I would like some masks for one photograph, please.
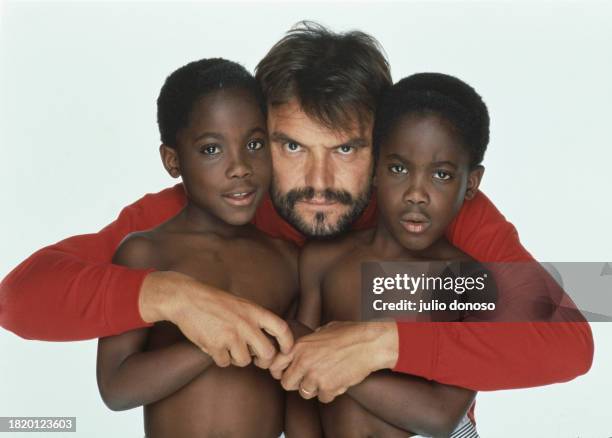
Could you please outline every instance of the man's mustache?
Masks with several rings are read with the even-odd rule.
[[[293,208],[298,201],[308,201],[312,199],[317,195],[324,197],[327,202],[337,202],[346,205],[352,205],[354,202],[352,195],[348,191],[340,190],[326,189],[322,192],[318,192],[312,187],[303,187],[305,188],[291,189],[285,196],[286,202],[290,208]]]

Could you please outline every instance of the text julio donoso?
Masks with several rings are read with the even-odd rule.
[[[449,303],[436,299],[420,299],[416,301],[414,295],[418,293],[430,292],[434,293],[445,292],[453,292],[459,296],[467,292],[481,293],[485,291],[487,273],[480,276],[433,277],[422,274],[418,276],[413,276],[406,274],[398,274],[394,276],[374,277],[372,281],[372,294],[381,295],[387,292],[396,291],[409,294],[410,298],[401,299],[397,301],[388,302],[380,298],[373,300],[372,305],[374,311],[400,311],[417,312],[442,311],[472,311],[495,310],[495,302],[468,301],[454,300]]]

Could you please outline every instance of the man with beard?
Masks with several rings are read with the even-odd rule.
[[[287,389],[301,389],[302,396],[329,401],[375,370],[386,368],[476,390],[515,388],[566,381],[586,372],[591,364],[593,348],[589,324],[570,323],[445,328],[431,324],[405,324],[393,322],[333,324],[303,338],[296,345],[286,322],[259,306],[175,272],[131,269],[109,263],[117,246],[128,233],[153,228],[179,212],[186,199],[181,185],[153,194],[149,194],[123,210],[117,220],[95,234],[75,236],[37,251],[12,271],[0,285],[0,325],[25,338],[48,340],[74,340],[108,336],[166,320],[175,323],[190,340],[212,356],[218,366],[229,366],[248,347],[257,366],[268,368],[278,351],[264,333],[274,336],[283,352],[292,353],[291,382],[284,382]],[[301,244],[308,238],[331,238],[349,230],[374,226],[376,203],[370,196],[373,165],[371,138],[376,105],[382,91],[392,84],[388,64],[376,40],[363,32],[334,33],[318,25],[306,23],[291,30],[262,60],[255,71],[268,102],[268,131],[273,162],[273,186],[270,198],[263,202],[254,219],[255,226],[268,234]],[[447,232],[450,242],[479,261],[533,261],[531,255],[521,246],[515,229],[480,191],[471,201],[466,202]],[[307,386],[299,386],[306,375]]]

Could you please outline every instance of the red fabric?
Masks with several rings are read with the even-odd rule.
[[[148,194],[135,203],[123,209],[118,218],[98,233],[72,237],[37,251],[13,270],[0,284],[0,325],[25,338],[45,340],[78,340],[106,336],[146,326],[138,311],[138,295],[142,281],[150,270],[135,270],[109,264],[117,245],[130,232],[152,228],[179,212],[186,200],[181,184],[154,194]],[[398,323],[399,341],[399,358],[394,370],[421,376],[441,382],[479,390],[501,389],[534,386],[569,380],[590,369],[593,353],[592,337],[588,323],[516,323],[498,324],[474,323],[452,324]],[[458,247],[480,261],[529,261],[533,258],[521,245],[515,229],[483,194],[479,193],[473,200],[466,202],[448,231],[449,239]],[[303,244],[304,238],[277,214],[270,200],[266,199],[259,208],[254,219],[256,226],[268,234]],[[375,225],[375,202],[372,202],[356,224],[356,229]]]
[[[398,322],[399,344],[399,356],[394,370],[423,377],[440,382],[477,390],[495,390],[537,386],[570,380],[590,370],[594,349],[592,335],[588,322],[562,322],[544,323],[540,322],[456,323],[422,323]],[[481,262],[535,262],[533,258],[520,243],[516,229],[504,217],[484,194],[480,193],[473,199],[465,204],[447,231],[448,238],[454,245]]]

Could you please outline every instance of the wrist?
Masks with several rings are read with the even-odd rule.
[[[371,371],[373,372],[384,369],[393,369],[397,362],[399,351],[399,342],[397,329],[397,325],[395,321],[388,321],[367,322],[370,342],[369,355],[372,360]]]
[[[139,296],[139,309],[141,317],[146,323],[152,323],[165,320],[170,321],[174,320],[174,316],[180,311],[181,304],[184,300],[184,295],[189,290],[188,283],[193,280],[189,276],[171,271],[155,271],[148,274],[145,278],[142,284]]]

